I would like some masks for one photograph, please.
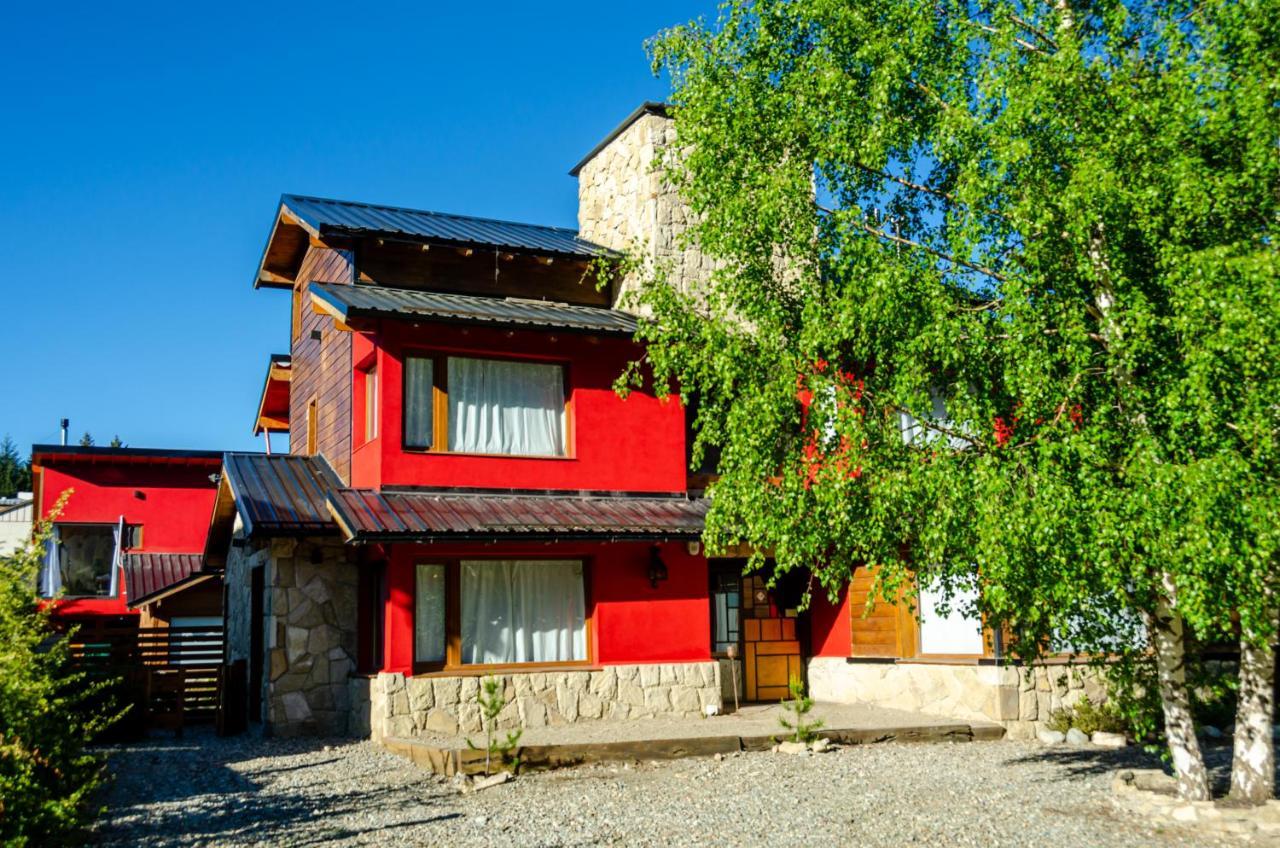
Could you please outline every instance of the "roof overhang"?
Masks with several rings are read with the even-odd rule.
[[[447,490],[380,491],[348,488],[331,491],[327,505],[344,538],[351,543],[534,540],[654,541],[676,539],[700,539],[709,502],[680,496],[621,493],[453,491]]]
[[[222,451],[171,449],[163,449],[35,444],[32,448],[32,466],[44,466],[58,464],[93,464],[97,465],[124,464],[178,465],[216,466],[222,462]]]
[[[633,336],[637,328],[637,319],[629,313],[617,310],[519,298],[498,298],[362,285],[345,285],[314,282],[308,287],[314,311],[333,317],[339,328],[349,329],[360,319],[426,320],[447,323],[483,324],[507,328],[538,328],[597,334]]]
[[[289,428],[290,389],[292,372],[291,367],[291,357],[287,354],[272,354],[260,399],[257,415],[253,430],[254,436],[266,432],[287,432]]]

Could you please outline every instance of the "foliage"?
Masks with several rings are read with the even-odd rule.
[[[647,360],[628,374],[696,400],[694,461],[711,448],[721,453],[704,540],[712,553],[744,541],[780,569],[812,568],[819,586],[834,597],[855,564],[874,564],[879,598],[912,591],[920,576],[947,589],[981,576],[980,614],[1016,636],[1008,648],[1026,659],[1065,645],[1078,652],[1130,653],[1144,634],[1168,632],[1168,608],[1198,637],[1225,635],[1237,614],[1255,640],[1272,638],[1266,590],[1277,580],[1280,446],[1280,285],[1276,80],[1280,78],[1280,17],[1277,0],[990,2],[729,0],[714,27],[697,22],[664,32],[650,44],[656,67],[670,73],[680,146],[663,160],[693,215],[685,241],[713,259],[716,270],[695,290],[669,285],[662,266],[647,268],[639,293]]]
[[[118,435],[114,435],[109,444],[110,447],[115,448],[120,448],[126,446],[119,436]]]
[[[87,430],[79,441],[79,446],[84,447],[91,447],[95,445],[95,440]]]
[[[1072,705],[1052,711],[1046,726],[1064,733],[1073,727],[1088,735],[1098,731],[1117,733],[1124,733],[1129,729],[1127,721],[1118,708],[1109,702],[1096,706],[1088,696],[1083,696]]]
[[[31,471],[29,462],[23,460],[16,445],[10,436],[6,435],[0,443],[0,497],[13,497],[20,491],[31,491]]]
[[[806,717],[813,707],[813,700],[806,692],[803,681],[798,676],[791,676],[788,685],[790,699],[781,701],[785,714],[779,717],[779,723],[790,735],[790,741],[808,744],[816,738],[817,732],[825,723],[820,719],[809,721]]]
[[[518,771],[520,763],[519,756],[513,756],[523,732],[522,727],[508,732],[504,739],[499,740],[496,735],[496,724],[498,716],[505,709],[509,702],[503,690],[503,681],[499,678],[488,678],[482,681],[477,698],[486,735],[486,743],[485,774],[489,776],[492,762],[496,761],[500,767],[509,766],[513,772]],[[481,750],[467,738],[467,745],[472,750]]]
[[[90,799],[104,777],[102,758],[86,746],[120,716],[89,705],[102,703],[107,683],[90,681],[69,667],[66,640],[53,635],[35,592],[36,578],[44,546],[50,535],[49,519],[38,524],[33,543],[0,560],[0,793],[0,841],[7,845],[56,844],[69,840],[96,812]],[[60,511],[65,495],[53,512]]]

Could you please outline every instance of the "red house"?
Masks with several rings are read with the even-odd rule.
[[[507,726],[717,712],[730,692],[727,652],[740,651],[742,694],[748,701],[784,698],[789,676],[810,674],[829,697],[866,700],[859,682],[900,660],[921,664],[923,641],[901,608],[883,607],[872,617],[818,599],[810,611],[799,611],[803,574],[770,587],[764,575],[742,576],[742,559],[707,560],[698,544],[706,511],[705,476],[689,472],[684,410],[643,390],[619,397],[614,380],[644,353],[632,339],[637,319],[622,309],[631,279],[600,281],[596,269],[624,248],[668,267],[673,286],[695,287],[711,265],[676,240],[686,215],[675,192],[648,163],[675,136],[661,104],[644,104],[571,171],[579,180],[579,231],[295,195],[280,198],[253,285],[291,293],[290,352],[271,357],[253,430],[289,433],[289,453],[226,455],[206,551],[207,568],[225,568],[228,659],[242,671],[249,716],[280,734],[355,732],[379,738],[480,730],[476,694],[482,677],[501,677],[511,703],[498,722]],[[977,623],[927,623],[934,651],[976,669],[992,652]],[[854,597],[865,597],[867,575],[851,567]]]
[[[50,516],[61,498],[66,498],[56,515],[39,580],[40,593],[51,600],[54,617],[66,623],[93,623],[131,626],[204,625],[221,617],[221,575],[203,570],[203,553],[223,454],[212,451],[37,445],[31,451],[36,515]]]

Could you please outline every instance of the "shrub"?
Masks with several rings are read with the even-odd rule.
[[[496,736],[496,722],[499,715],[506,706],[508,702],[503,692],[502,681],[498,678],[488,678],[483,681],[477,695],[477,701],[480,707],[486,738],[485,774],[489,776],[492,762],[496,761],[500,767],[510,765],[513,772],[518,771],[520,761],[518,756],[512,756],[512,752],[516,749],[523,730],[519,729],[507,732],[505,739],[499,741]],[[480,750],[480,747],[472,743],[468,737],[466,745],[473,750]]]
[[[824,725],[821,720],[807,721],[806,716],[813,708],[813,700],[805,692],[803,681],[798,677],[792,676],[788,684],[790,699],[780,702],[791,718],[780,716],[779,723],[790,733],[791,741],[809,744],[816,736],[816,732]]]
[[[1099,731],[1115,733],[1126,733],[1129,729],[1128,723],[1119,709],[1111,703],[1096,705],[1086,696],[1082,696],[1074,705],[1053,711],[1046,723],[1049,729],[1064,733],[1073,727],[1088,735]]]
[[[90,681],[70,667],[66,640],[49,629],[48,613],[40,608],[36,591],[37,572],[50,531],[48,520],[39,524],[32,543],[12,554],[0,558],[0,843],[12,846],[56,844],[70,840],[96,813],[90,799],[104,777],[104,761],[87,746],[120,715],[102,706],[106,683]]]

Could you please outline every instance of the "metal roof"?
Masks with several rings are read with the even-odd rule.
[[[611,539],[698,538],[703,530],[708,501],[675,496],[579,493],[465,493],[450,491],[377,491],[369,489],[338,489],[329,496],[329,505],[348,541],[373,541],[518,538],[607,538]]]
[[[579,238],[575,229],[528,224],[391,206],[287,194],[282,196],[281,203],[306,226],[318,234],[351,235],[368,234],[419,239],[462,245],[481,245],[513,250],[590,258],[612,254],[608,249]]]
[[[126,556],[124,571],[128,604],[131,608],[144,604],[149,597],[174,587],[200,574],[203,564],[203,555],[199,553],[131,553]]]
[[[329,490],[341,487],[342,483],[322,457],[278,454],[227,453],[224,458],[224,470],[247,536],[256,532],[286,534],[330,531],[335,527],[325,502]]]
[[[167,449],[97,446],[35,444],[32,448],[33,457],[45,461],[62,458],[68,459],[77,458],[138,459],[217,461],[222,458],[222,451],[211,450]]]
[[[636,331],[637,323],[634,316],[618,310],[516,298],[502,298],[462,295],[364,285],[313,283],[309,287],[310,294],[325,309],[343,321],[357,317],[420,318],[457,322],[478,322],[506,326],[532,326],[591,332],[630,335]]]

